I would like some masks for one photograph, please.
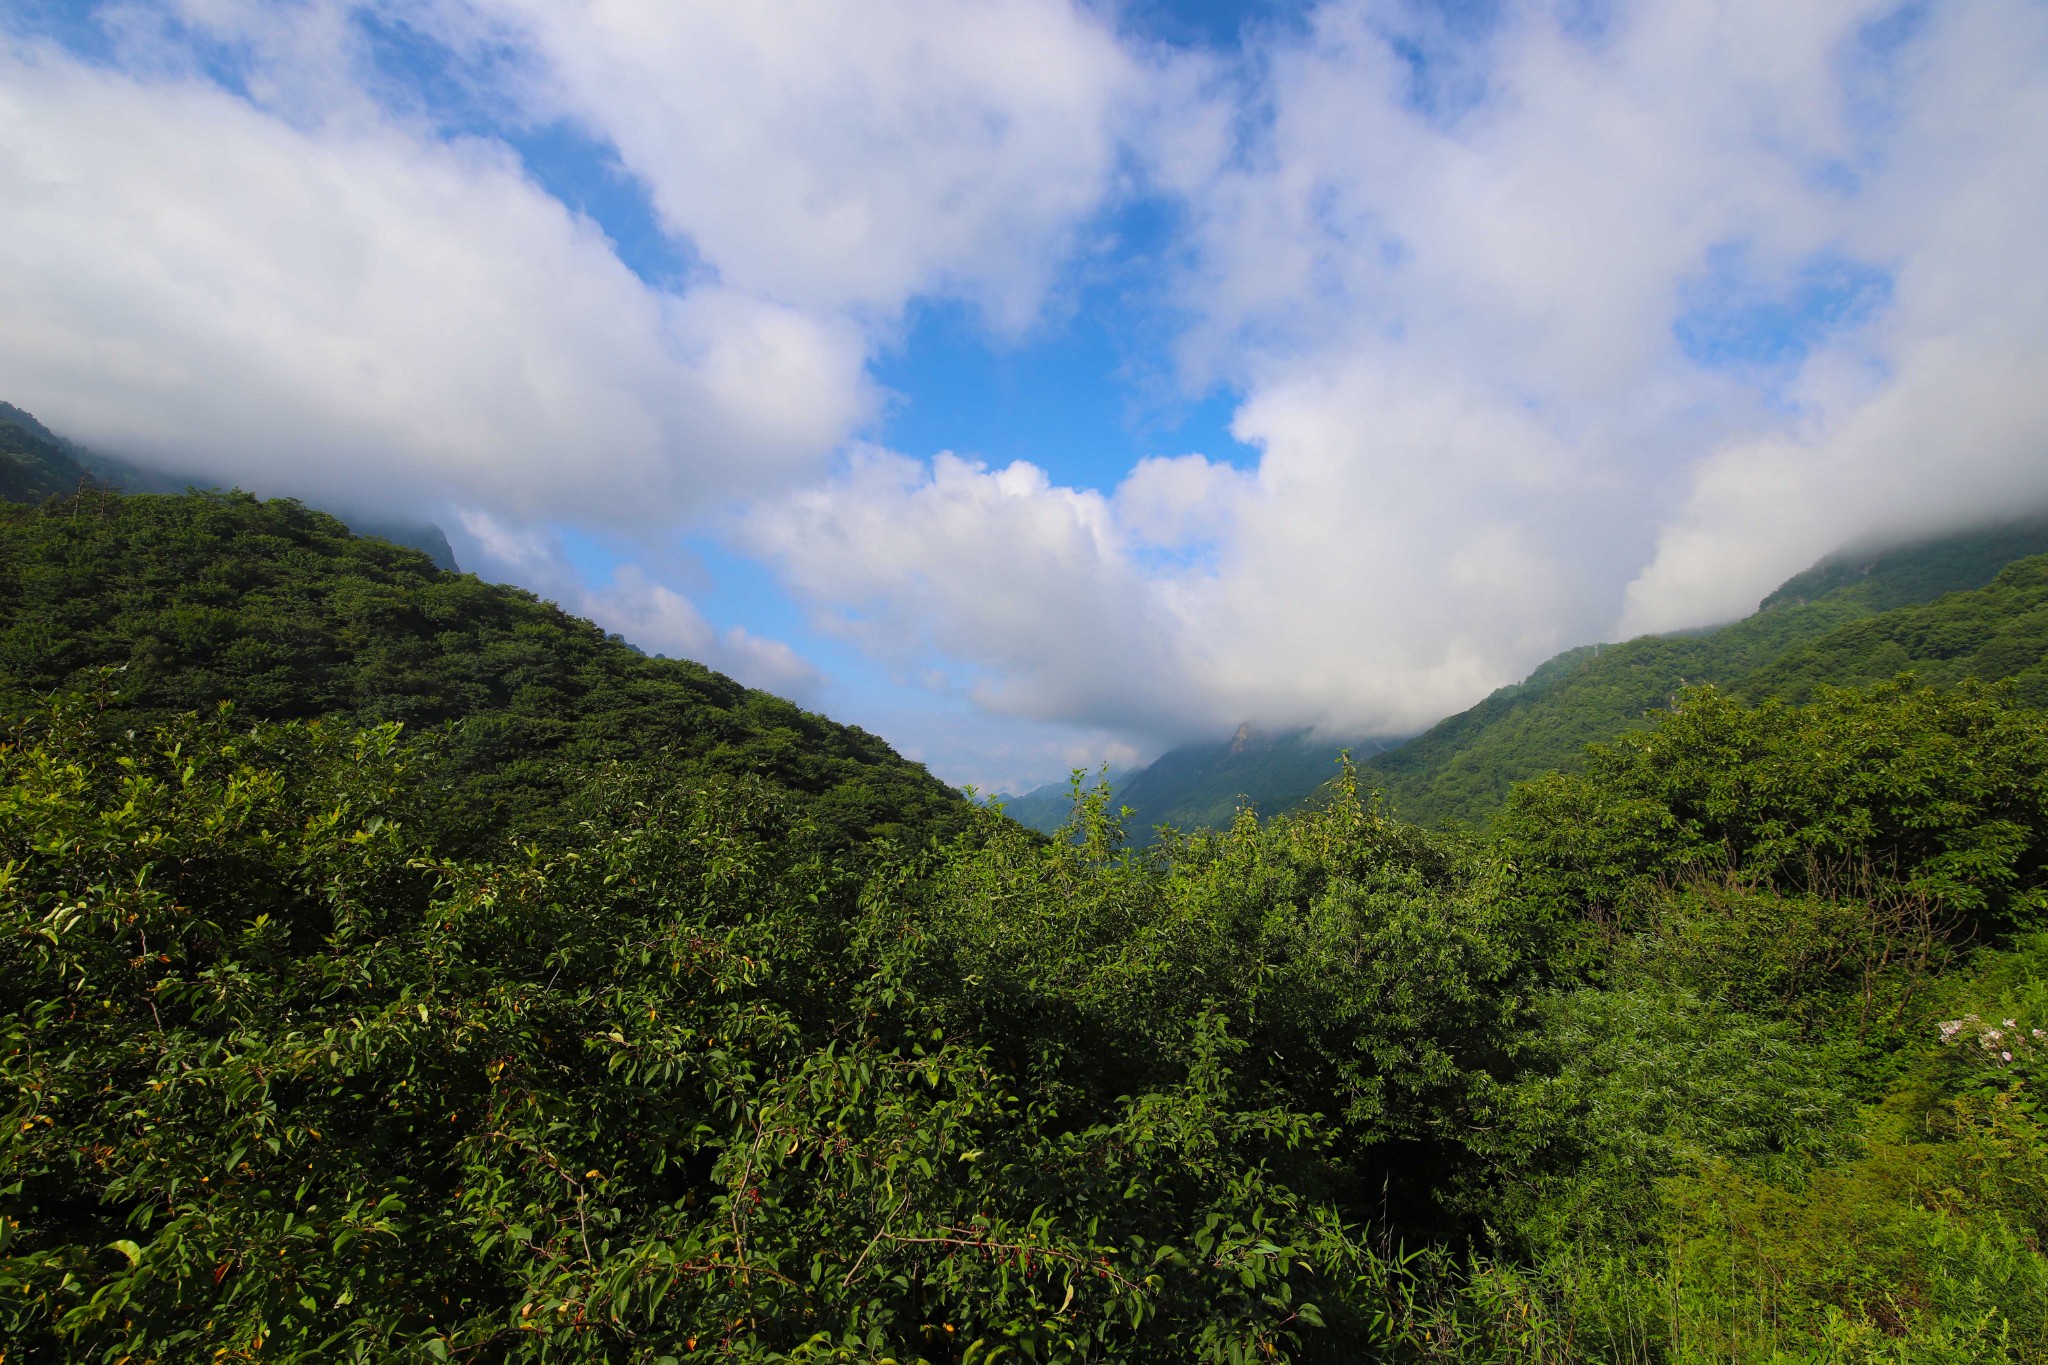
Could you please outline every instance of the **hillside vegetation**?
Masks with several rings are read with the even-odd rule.
[[[2031,1098],[2048,1036],[2048,718],[1998,692],[1884,687],[1753,709],[1705,692],[1585,770],[1524,788],[1485,844],[1388,821],[1346,790],[1322,810],[1131,850],[1096,798],[1051,842],[987,811],[942,849],[854,866],[822,856],[800,802],[755,777],[708,776],[658,794],[614,767],[587,769],[565,824],[517,849],[450,858],[441,794],[397,727],[196,717],[131,729],[81,697],[20,719],[0,754],[0,1033],[8,1111],[0,1143],[0,1337],[20,1360],[1180,1361],[2038,1360],[2048,1349],[2048,1139]]]
[[[2048,1360],[2048,716],[2033,681],[2048,555],[2006,567],[1989,588],[1860,614],[1843,613],[1778,651],[1789,700],[1750,687],[1662,693],[1640,722],[1514,789],[1482,829],[1397,819],[1347,770],[1313,808],[1138,844],[1103,787],[1081,791],[1050,839],[957,797],[869,737],[692,665],[650,658],[557,610],[311,512],[237,495],[120,495],[93,488],[0,513],[0,1355],[6,1362],[1925,1362]],[[1893,646],[1928,673],[1831,687]]]
[[[1584,746],[1644,725],[1686,687],[1711,682],[1740,687],[1746,696],[1788,695],[1776,680],[1749,687],[1742,680],[1800,648],[1864,618],[1988,585],[2009,562],[2048,551],[2048,519],[2039,517],[1900,545],[1833,555],[1782,585],[1749,618],[1712,630],[1579,647],[1550,659],[1529,676],[1406,741],[1370,738],[1341,744],[1302,731],[1266,736],[1247,725],[1233,741],[1186,745],[1116,779],[1117,800],[1130,807],[1145,839],[1154,824],[1221,829],[1243,803],[1268,813],[1292,809],[1331,783],[1343,752],[1368,765],[1364,778],[1403,816],[1426,823],[1484,824],[1501,807],[1514,783],[1577,766]],[[1914,660],[1935,663],[1949,658],[1889,651],[1877,660],[1854,658],[1856,636],[1800,663],[1807,686],[1888,678]],[[1009,800],[1006,809],[1026,824],[1050,832],[1068,806],[1066,784],[1055,784]],[[1930,676],[2007,677],[2040,658],[2021,647],[2009,662],[1990,656],[1964,670],[1939,666]]]
[[[77,458],[77,449],[47,430],[28,413],[0,401],[0,502],[33,503],[75,492],[90,475]]]
[[[1791,650],[1732,684],[1734,692],[1753,699],[1775,697],[1804,702],[1825,685],[1873,681],[1909,671],[1930,684],[1949,685],[1966,678],[2013,679],[2016,695],[2037,706],[2048,706],[2048,554],[2014,562],[1983,590],[1953,594],[1923,606],[1904,607],[1849,624]]]
[[[251,720],[341,717],[363,723],[397,722],[436,738],[435,777],[468,829],[517,830],[552,818],[578,768],[632,758],[659,787],[714,773],[755,773],[804,798],[827,836],[847,845],[880,836],[914,838],[959,826],[964,808],[957,795],[868,733],[834,723],[688,661],[653,658],[523,591],[440,570],[422,553],[351,533],[339,521],[285,500],[261,501],[241,494],[122,495],[96,489],[34,507],[0,507],[0,702],[21,708],[57,690],[103,692],[108,705],[145,723],[230,702]]]
[[[1372,761],[1371,780],[1404,817],[1480,824],[1498,807],[1514,784],[1550,771],[1574,769],[1585,745],[1646,725],[1686,687],[1714,681],[1747,698],[1807,700],[1818,686],[1872,682],[1917,668],[1931,681],[2021,677],[2022,694],[2048,701],[2041,664],[2048,647],[2048,625],[2016,575],[2033,584],[2048,559],[2027,560],[2003,570],[1988,557],[2048,539],[2048,532],[2002,529],[1901,551],[1862,578],[1833,587],[1812,602],[1774,593],[1777,603],[1738,623],[1699,635],[1645,637],[1622,645],[1582,648],[1553,660],[1528,679]],[[1877,607],[1937,589],[1950,594],[1921,606]],[[1990,583],[1997,574],[1997,588],[1956,592],[1948,585]]]

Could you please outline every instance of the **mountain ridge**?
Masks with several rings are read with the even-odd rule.
[[[829,842],[847,848],[878,837],[915,842],[959,828],[968,813],[961,796],[870,733],[814,714],[688,660],[655,658],[524,590],[438,569],[423,552],[355,534],[337,519],[289,500],[220,493],[125,494],[100,486],[33,504],[0,504],[0,704],[20,711],[61,693],[95,695],[101,710],[146,723],[229,704],[251,719],[280,722],[338,716],[356,724],[400,723],[431,740],[439,781],[478,839],[567,818],[561,800],[591,770],[624,764],[651,791],[746,775],[780,788],[805,808]]]
[[[1860,551],[1834,552],[1771,593],[1752,615],[1705,632],[1650,636],[1565,651],[1514,684],[1378,757],[1360,780],[1373,784],[1404,819],[1482,825],[1517,783],[1550,771],[1575,771],[1587,746],[1648,723],[1648,716],[1667,709],[1684,688],[1705,683],[1730,684],[1801,647],[1854,623],[1990,585],[2008,565],[2025,556],[2048,553],[2048,513],[2019,517],[1890,547],[1865,558]],[[1820,589],[1817,596],[1800,597],[1800,586]]]
[[[0,502],[34,502],[72,492],[88,481],[124,491],[173,495],[213,486],[210,480],[155,471],[91,449],[58,434],[21,407],[0,400]],[[423,552],[442,570],[461,571],[444,530],[430,522],[417,522],[372,511],[324,506],[320,509],[340,520],[356,533]]]
[[[1362,784],[1379,791],[1396,815],[1425,823],[1484,824],[1514,784],[1550,771],[1574,771],[1587,744],[1611,739],[1668,706],[1684,688],[1708,682],[1732,684],[1848,627],[1992,584],[2011,563],[2048,552],[2048,514],[2012,518],[1914,541],[1851,545],[1822,558],[1766,596],[1753,614],[1722,626],[1573,646],[1538,665],[1530,674],[1413,736],[1337,743],[1298,729],[1269,742],[1293,745],[1293,762],[1239,761],[1257,727],[1242,724],[1233,739],[1180,745],[1112,782],[1116,803],[1134,809],[1133,836],[1144,841],[1155,824],[1220,829],[1245,801],[1268,815],[1292,809],[1325,788],[1343,751],[1351,752]],[[1037,788],[1005,805],[1015,818],[1047,834],[1058,828],[1071,807],[1067,782]],[[1803,665],[1821,671],[1854,646],[1836,646]],[[1870,681],[1873,676],[1857,671],[1822,681]]]

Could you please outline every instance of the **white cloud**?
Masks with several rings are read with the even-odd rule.
[[[1295,724],[1318,724],[1353,736],[1418,729],[1461,700],[1471,700],[1567,642],[1571,626],[1588,624],[1588,584],[1575,560],[1570,511],[1558,489],[1575,474],[1573,454],[1541,421],[1437,375],[1354,361],[1332,371],[1262,387],[1239,412],[1236,430],[1263,450],[1255,496],[1239,514],[1239,532],[1206,590],[1201,637],[1216,640],[1206,674],[1224,683],[1222,714]]]
[[[1659,538],[1654,559],[1629,586],[1623,629],[1632,634],[1731,619],[1753,610],[1760,597],[1827,549],[1873,538],[1908,537],[2034,512],[2048,505],[2048,347],[2016,351],[1989,349],[1961,339],[1939,338],[1901,349],[1896,377],[1870,398],[1817,420],[1809,429],[1719,447],[1695,469],[1682,516]]]
[[[652,652],[705,662],[750,685],[806,702],[816,697],[824,682],[819,672],[785,643],[756,634],[739,625],[717,632],[688,599],[631,564],[619,568],[608,585],[578,592],[574,609]]]
[[[832,605],[838,627],[880,653],[970,660],[982,670],[974,698],[996,714],[1093,724],[1161,743],[1245,718],[1353,735],[1415,729],[1440,715],[1441,698],[1485,690],[1512,659],[1557,648],[1574,587],[1534,505],[1525,525],[1461,520],[1478,504],[1526,500],[1526,482],[1492,464],[1497,448],[1556,452],[1554,442],[1485,411],[1444,414],[1360,369],[1267,394],[1240,413],[1239,434],[1266,451],[1255,475],[1193,457],[1141,462],[1111,496],[1052,485],[1042,470],[1021,462],[997,471],[944,454],[927,466],[895,454],[867,452],[840,481],[756,511],[746,534],[810,600]],[[1360,409],[1374,416],[1363,426],[1342,415]],[[1200,553],[1159,556],[1160,547]]]
[[[11,188],[0,214],[0,364],[10,396],[89,444],[258,488],[415,504],[456,498],[522,517],[669,521],[810,472],[869,408],[861,342],[847,327],[720,287],[667,296],[649,289],[619,263],[600,232],[537,188],[500,144],[435,141],[377,121],[305,129],[194,78],[130,78],[45,51],[0,55],[0,175]]]
[[[971,785],[981,795],[1022,794],[1052,781],[1063,781],[1075,767],[1093,772],[1106,762],[1119,772],[1134,767],[1151,754],[1131,743],[1127,734],[1115,730],[991,714],[944,681],[927,680],[921,692],[889,700],[849,699],[832,707],[834,717],[887,736],[903,756],[921,763],[952,785]]]
[[[729,285],[810,310],[856,313],[884,324],[915,295],[956,294],[981,304],[999,325],[1016,329],[1030,323],[1080,224],[1096,211],[1113,184],[1123,106],[1143,91],[1142,70],[1099,19],[1065,0],[1004,0],[964,5],[943,0],[798,0],[772,5],[640,0],[569,6],[546,0],[472,0],[493,37],[510,36],[534,58],[527,100],[574,117],[608,142],[647,184],[659,215]]]
[[[997,470],[945,453],[927,465],[884,450],[859,451],[843,479],[757,509],[741,531],[747,545],[780,564],[799,593],[832,609],[827,625],[901,667],[932,657],[967,661],[979,670],[970,692],[978,704],[997,713],[1143,730],[1165,717],[1184,719],[1186,669],[1177,658],[1157,595],[1135,572],[1109,500],[1098,492],[1054,487],[1041,469],[1021,461]]]
[[[1905,536],[2048,506],[2048,274],[2039,257],[2048,234],[2048,16],[2035,6],[1988,3],[1935,8],[1895,78],[1881,87],[1890,133],[1843,234],[1852,248],[1895,265],[1894,304],[1858,338],[1858,350],[1827,350],[1810,359],[1795,390],[1803,420],[1714,449],[1694,467],[1685,504],[1659,541],[1654,558],[1629,588],[1625,627],[1655,630],[1726,618],[1748,611],[1762,593],[1830,547],[1872,534]]]
[[[1190,221],[1175,300],[1191,318],[1180,352],[1190,381],[1241,387],[1235,433],[1262,452],[1255,471],[1194,458],[1142,461],[1111,496],[1052,485],[1037,469],[867,456],[831,485],[757,515],[752,542],[878,649],[923,650],[980,668],[979,700],[995,712],[1107,725],[1162,740],[1249,717],[1359,734],[1414,729],[1520,675],[1552,651],[1610,631],[1673,628],[1741,615],[1788,573],[1872,528],[1933,529],[2048,499],[2045,273],[2034,259],[2048,230],[2048,121],[2043,120],[2044,18],[2035,7],[1985,0],[1915,17],[1886,3],[1676,3],[1620,9],[1598,34],[1571,29],[1562,7],[1522,6],[1456,53],[1403,6],[1333,0],[1296,36],[1270,36],[1240,86],[1208,85],[1205,117],[1156,130],[1151,174],[1183,198]],[[1797,370],[1706,366],[1682,347],[1676,328],[1732,253],[1756,302],[1775,303],[1815,260],[1861,262],[1892,285],[1874,316],[1823,328],[1791,301],[1756,347],[1812,348]],[[1214,135],[1216,103],[1230,102],[1249,130],[1239,144]],[[1418,92],[1411,43],[1433,44],[1434,88]]]
[[[1140,542],[1169,550],[1214,544],[1227,536],[1233,526],[1236,509],[1250,478],[1234,466],[1213,462],[1198,453],[1174,457],[1152,457],[1140,461],[1116,488],[1114,506],[1119,523]]]

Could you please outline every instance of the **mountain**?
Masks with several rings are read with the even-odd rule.
[[[1760,611],[1812,601],[1847,588],[1856,588],[1859,601],[1875,613],[1930,602],[1948,593],[1984,586],[2007,564],[2048,551],[2048,515],[1986,526],[1951,535],[1899,545],[1863,545],[1839,551],[1786,582],[1761,602]]]
[[[2041,515],[1904,544],[1854,546],[1832,554],[1771,592],[1752,617],[1715,629],[1582,646],[1561,653],[1512,685],[1408,740],[1365,740],[1342,745],[1298,731],[1265,737],[1246,725],[1229,741],[1187,745],[1113,779],[1117,803],[1134,808],[1133,833],[1164,823],[1183,828],[1221,828],[1246,799],[1264,814],[1292,809],[1329,783],[1340,753],[1347,749],[1361,765],[1360,781],[1379,791],[1404,819],[1482,824],[1500,808],[1513,784],[1547,772],[1575,770],[1585,746],[1646,723],[1688,685],[1743,682],[1743,696],[1805,700],[1816,682],[1847,684],[1888,677],[1913,663],[1932,681],[1961,675],[2030,678],[2031,627],[2000,633],[2013,598],[1977,604],[1978,617],[1955,641],[1985,637],[1968,663],[1930,620],[1891,613],[1989,584],[2013,561],[2048,552],[2048,516]],[[1070,787],[1063,781],[1010,800],[1005,811],[1021,822],[1049,834],[1069,815]]]
[[[78,458],[82,452],[50,431],[29,414],[10,404],[0,401],[0,500],[15,502],[35,502],[74,491],[93,476]]]
[[[1293,808],[1333,778],[1343,752],[1361,760],[1384,749],[1390,741],[1367,740],[1338,744],[1305,729],[1269,735],[1246,722],[1230,740],[1179,746],[1143,767],[1110,776],[1116,804],[1134,811],[1127,827],[1134,843],[1148,843],[1155,826],[1170,825],[1180,829],[1221,828],[1230,824],[1240,806],[1249,805],[1265,815]],[[1005,801],[1005,813],[1031,827],[1050,834],[1067,819],[1072,804],[1070,783],[1056,783]]]
[[[1291,808],[1331,778],[1346,747],[1358,758],[1377,752],[1385,742],[1366,740],[1348,746],[1337,744],[1306,730],[1266,735],[1247,722],[1226,742],[1177,747],[1131,775],[1117,791],[1118,802],[1135,810],[1134,831],[1164,824],[1186,829],[1227,827],[1240,806],[1248,804],[1266,815]]]
[[[1009,817],[1030,828],[1050,834],[1066,820],[1072,808],[1074,788],[1071,776],[1068,780],[1043,785],[1021,794],[997,794],[994,799]],[[1132,770],[1107,768],[1094,773],[1084,774],[1084,786],[1091,786],[1097,781],[1105,781],[1119,791]]]
[[[1794,649],[1729,685],[1731,693],[1751,703],[1773,697],[1800,705],[1812,700],[1819,686],[1856,686],[1910,672],[1922,683],[1949,687],[1969,677],[1989,681],[2010,679],[2017,697],[2033,706],[2048,708],[2048,554],[2011,562],[1983,589],[1950,594],[1928,604],[1901,607],[1839,628]]]
[[[94,451],[53,433],[26,410],[0,401],[0,501],[31,503],[77,490],[88,479],[129,492],[176,494],[211,483],[205,479],[158,472]],[[323,509],[336,516],[359,535],[373,536],[426,553],[439,568],[455,572],[459,565],[443,530],[431,523],[391,517],[385,513],[328,507]]]
[[[795,796],[832,841],[845,846],[883,835],[916,841],[960,826],[967,809],[959,795],[870,733],[829,720],[688,661],[652,657],[527,592],[438,569],[424,553],[353,533],[337,519],[287,500],[262,501],[243,493],[125,494],[98,487],[33,505],[0,505],[0,704],[19,712],[54,692],[99,693],[109,707],[144,720],[231,703],[253,720],[335,717],[366,723],[401,721],[413,732],[432,732],[448,803],[479,836],[563,819],[561,799],[593,767],[626,762],[651,790],[749,773]]]
[[[1856,624],[1990,583],[2016,558],[2048,552],[2048,517],[2033,517],[1902,545],[1840,552],[1787,581],[1748,618],[1714,630],[1579,647],[1554,657],[1526,678],[1373,759],[1362,779],[1375,785],[1405,819],[1480,824],[1492,816],[1517,781],[1578,766],[1585,745],[1646,724],[1685,687],[1702,683],[1742,684],[1745,695],[1804,699],[1815,681],[1850,683],[1892,674],[1915,657],[1934,658],[1935,645],[1920,641],[1921,656],[1902,646],[1878,659],[1859,655],[1869,637],[1855,632]],[[1805,661],[1777,674],[1770,666],[1794,656]],[[1831,640],[1821,655],[1802,651]]]

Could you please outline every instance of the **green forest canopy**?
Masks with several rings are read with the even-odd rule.
[[[850,864],[821,854],[800,802],[757,777],[712,776],[654,799],[633,775],[600,765],[573,799],[580,823],[485,858],[438,855],[444,808],[395,726],[189,718],[131,734],[83,699],[21,718],[0,757],[5,1069],[0,1334],[24,1359],[1043,1360],[2036,1360],[2048,1346],[2048,1141],[2031,1100],[2048,1016],[2048,942],[2040,933],[2048,844],[2048,719],[2004,692],[1890,685],[1753,709],[1708,692],[1578,774],[1524,788],[1485,844],[1389,821],[1349,792],[1320,810],[1130,851],[1098,799],[1049,842],[988,811],[941,849]]]
[[[1989,588],[1821,649],[1787,676],[1799,699],[1694,688],[1563,771],[1518,786],[1482,834],[1403,824],[1349,778],[1315,809],[1134,847],[1097,790],[1052,840],[958,799],[875,740],[681,662],[650,659],[518,591],[487,587],[287,502],[86,493],[0,514],[0,1038],[0,1349],[8,1360],[975,1361],[2031,1361],[2048,1354],[2048,1141],[2034,1099],[2048,1040],[2048,717],[2028,684],[1973,679],[2031,639],[2048,561],[2016,563]],[[1835,689],[1818,680],[1890,644],[1951,671]]]
[[[19,707],[58,690],[106,692],[115,707],[149,720],[231,702],[253,720],[345,717],[363,723],[399,722],[436,742],[435,775],[472,829],[517,830],[551,817],[580,766],[631,756],[669,784],[712,772],[757,774],[806,799],[826,835],[844,844],[882,835],[911,838],[956,827],[964,819],[959,796],[867,732],[835,723],[688,661],[653,658],[521,590],[437,569],[423,553],[351,534],[340,522],[286,500],[260,501],[242,494],[128,495],[93,490],[37,507],[0,507],[0,700]]]

